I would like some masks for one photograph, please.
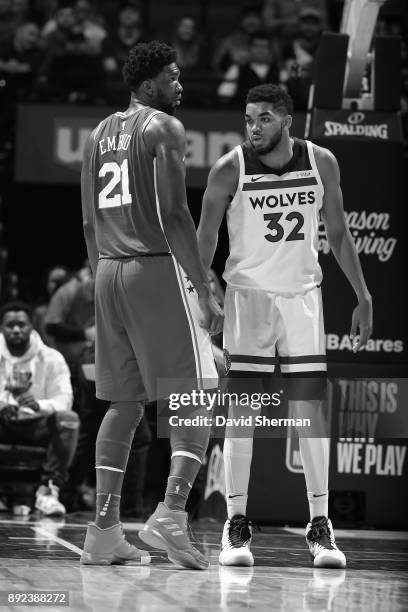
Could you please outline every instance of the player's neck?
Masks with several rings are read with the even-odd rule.
[[[259,155],[259,158],[263,164],[269,167],[278,169],[282,168],[287,165],[292,158],[293,154],[293,139],[288,136],[283,135],[279,143],[274,150],[264,155]]]
[[[143,107],[149,107],[156,108],[152,101],[142,94],[138,95],[132,92],[130,101],[128,109],[124,112],[127,114],[132,114],[136,111]]]

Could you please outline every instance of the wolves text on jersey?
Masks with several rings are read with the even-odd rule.
[[[265,206],[269,208],[274,208],[278,206],[283,207],[298,205],[314,204],[316,201],[316,195],[314,190],[309,191],[302,191],[291,193],[280,193],[276,195],[272,194],[259,196],[249,197],[249,200],[254,210],[258,207],[261,209]]]

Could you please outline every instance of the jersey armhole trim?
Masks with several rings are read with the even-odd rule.
[[[237,195],[241,192],[245,174],[245,164],[242,147],[241,145],[234,147],[238,157],[239,165],[239,173],[237,187],[228,208],[231,208],[235,202]]]
[[[96,136],[104,121],[103,119],[102,121],[100,121],[98,125],[94,129],[92,135],[94,141],[96,140]]]
[[[156,110],[156,111],[152,112],[144,121],[142,125],[141,132],[141,136],[146,148],[150,154],[154,157],[156,157],[155,156],[154,152],[150,151],[148,147],[144,138],[144,133],[150,122],[153,118],[159,114],[164,114],[160,111]]]
[[[307,148],[309,159],[313,173],[315,174],[317,181],[322,193],[322,198],[324,194],[324,187],[317,166],[313,149],[313,145],[311,141],[307,140],[306,141]]]

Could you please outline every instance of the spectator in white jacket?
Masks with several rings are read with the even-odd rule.
[[[42,469],[42,476],[35,497],[35,507],[45,515],[58,515],[65,514],[65,508],[59,499],[59,490],[66,481],[69,467],[75,452],[77,442],[79,423],[78,415],[72,411],[73,396],[69,369],[63,356],[58,351],[45,345],[36,331],[32,328],[32,313],[30,307],[22,302],[10,302],[1,308],[0,313],[0,442],[13,444],[42,445],[47,446],[47,454]]]

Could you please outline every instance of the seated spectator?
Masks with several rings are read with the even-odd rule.
[[[76,26],[83,35],[85,40],[88,44],[89,53],[99,54],[101,52],[102,42],[107,37],[107,32],[102,26],[94,11],[94,8],[89,0],[76,0],[74,7],[74,11],[76,22]]]
[[[299,34],[297,38],[283,50],[284,66],[281,71],[280,78],[282,83],[286,84],[289,93],[293,99],[295,109],[307,109],[308,94],[312,78],[312,72],[315,58],[323,29],[323,19],[321,13],[317,10],[313,8],[305,8],[300,13]]]
[[[39,75],[40,66],[43,59],[43,55],[40,45],[40,34],[38,26],[34,23],[25,23],[18,27],[12,39],[0,42],[0,76],[5,82],[5,86],[3,89],[3,96],[14,104],[18,98],[27,100],[30,96]]]
[[[0,0],[0,43],[12,39],[14,35],[17,28],[17,23],[12,8],[12,0]]]
[[[299,31],[298,36],[283,51],[285,66],[281,76],[282,81],[286,81],[294,64],[301,69],[303,76],[309,77],[311,73],[315,56],[318,48],[323,28],[323,19],[321,14],[318,10],[311,8],[305,8],[300,12]]]
[[[94,322],[94,280],[89,277],[82,281],[76,276],[59,288],[51,298],[45,319],[45,327],[47,334],[53,337],[56,347],[64,356],[69,366],[74,385],[77,377],[79,359],[85,347],[94,342],[95,333]]]
[[[296,0],[265,0],[262,13],[264,25],[270,32],[279,37],[283,45],[289,44],[298,34],[299,17],[302,9],[313,9],[318,12],[321,16],[325,25],[327,24],[327,5],[333,5],[333,0],[328,3],[327,0]],[[337,4],[338,0],[334,0]]]
[[[267,33],[258,32],[253,35],[251,40],[249,60],[248,65],[241,65],[235,64],[230,67],[225,74],[223,82],[219,85],[218,94],[220,101],[239,107],[244,104],[248,90],[253,87],[265,83],[279,83],[279,71],[278,64],[273,52],[270,39]]]
[[[73,9],[73,24],[76,31],[82,34],[88,47],[88,52],[100,53],[101,48],[101,44],[106,35],[106,31],[101,24],[101,19],[96,16],[92,4],[87,0],[78,0],[71,6],[61,7],[63,11],[66,8]],[[58,29],[61,22],[61,15],[58,11],[55,16],[48,20],[43,29],[43,36],[47,37]]]
[[[204,68],[208,66],[208,54],[205,47],[203,37],[197,30],[197,24],[194,17],[186,15],[180,19],[176,27],[174,35],[170,42],[177,54],[177,63],[179,67],[183,69],[183,76],[185,75],[185,71],[192,68]]]
[[[148,36],[144,26],[141,11],[135,3],[131,2],[125,2],[122,5],[118,15],[118,23],[116,29],[103,41],[102,48],[102,62],[105,73],[108,78],[108,82],[106,88],[109,101],[115,103],[127,102],[128,98],[128,91],[123,82],[122,74],[121,70],[131,48],[136,44],[140,42],[147,42]]]
[[[242,9],[240,28],[222,40],[214,57],[214,70],[218,76],[222,76],[232,64],[241,65],[248,64],[250,51],[251,37],[255,32],[259,31],[262,25],[260,12],[252,6]]]
[[[69,280],[69,274],[67,268],[64,266],[56,265],[49,270],[46,277],[45,296],[45,300],[37,306],[35,308],[33,312],[33,327],[38,332],[45,343],[46,344],[55,348],[53,338],[47,334],[45,327],[45,319],[51,297],[60,286]]]
[[[87,41],[84,32],[77,26],[73,9],[70,5],[62,5],[58,10],[55,17],[56,27],[49,22],[45,27],[45,45],[46,57],[42,67],[43,80],[48,83],[47,97],[53,97],[55,101],[84,102],[99,101],[99,93],[101,86],[102,71],[99,57],[94,46]]]
[[[26,22],[35,20],[34,17],[33,12],[31,8],[29,0],[12,0],[12,13],[13,13],[16,25],[21,25]]]
[[[35,445],[39,444],[47,446],[47,455],[43,466],[41,479],[35,497],[35,507],[45,515],[65,515],[65,508],[59,499],[59,490],[67,479],[68,469],[74,454],[77,441],[79,422],[78,416],[71,410],[73,397],[68,366],[60,353],[44,345],[39,335],[32,329],[32,316],[30,308],[22,302],[10,302],[3,306],[0,312],[0,441],[4,443]]]
[[[216,81],[210,72],[210,54],[207,41],[203,34],[198,30],[195,18],[190,16],[184,16],[178,21],[174,35],[170,40],[170,44],[175,48],[177,55],[177,63],[182,71],[182,81],[185,86],[183,94],[183,105],[194,107],[209,106],[213,103]]]

